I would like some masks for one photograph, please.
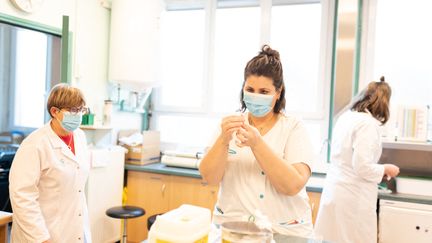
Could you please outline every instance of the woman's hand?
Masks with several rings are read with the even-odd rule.
[[[399,167],[392,164],[384,164],[384,176],[387,176],[388,181],[391,177],[396,177],[399,173],[400,172]]]
[[[228,116],[222,119],[221,126],[221,138],[223,142],[223,144],[228,146],[228,145],[232,138],[232,134],[237,131],[239,131],[242,126],[245,122],[245,118],[243,116],[239,115],[231,115],[233,116]]]
[[[258,130],[247,122],[245,122],[245,124],[237,131],[236,138],[237,136],[236,145],[239,147],[249,146],[250,147],[254,147],[261,138],[261,136]]]

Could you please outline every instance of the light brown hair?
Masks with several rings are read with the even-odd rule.
[[[82,93],[78,88],[72,87],[70,85],[63,83],[55,85],[51,90],[48,98],[47,105],[47,110],[51,117],[53,117],[50,111],[51,107],[55,107],[60,109],[67,108],[82,107],[86,105],[86,102]]]
[[[361,92],[357,95],[356,100],[352,106],[351,110],[359,112],[364,112],[369,111],[375,119],[379,120],[383,125],[388,121],[390,114],[389,107],[389,103],[391,95],[391,89],[387,82],[385,82],[385,78],[381,77],[379,82],[374,81],[369,83],[366,89]]]
[[[276,91],[280,91],[280,98],[276,102],[272,112],[278,113],[285,108],[286,101],[285,98],[285,87],[283,77],[283,71],[282,64],[280,58],[279,52],[270,48],[268,45],[264,45],[258,55],[252,58],[246,65],[244,72],[244,80],[240,94],[241,110],[246,110],[246,106],[243,100],[243,88],[245,84],[247,78],[252,75],[258,76],[262,76],[273,79],[273,85],[276,89]]]

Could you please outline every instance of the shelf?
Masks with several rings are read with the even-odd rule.
[[[390,149],[394,149],[413,150],[428,151],[432,151],[432,143],[428,142],[417,142],[399,141],[383,140],[382,145],[383,143],[383,148]]]
[[[124,108],[119,108],[118,111],[123,112],[129,112],[142,114],[146,113],[146,110],[142,109],[136,108],[122,107]]]
[[[106,126],[102,126],[86,125],[82,125],[79,127],[83,130],[111,130],[112,128],[113,127]]]

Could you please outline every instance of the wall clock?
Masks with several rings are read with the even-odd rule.
[[[39,9],[43,3],[45,1],[43,0],[10,0],[15,7],[20,10],[28,13],[32,13]]]

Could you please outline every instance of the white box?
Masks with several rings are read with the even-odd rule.
[[[143,139],[141,144],[133,146],[125,145],[121,145],[128,150],[125,158],[127,164],[144,165],[146,164],[160,162],[160,131],[143,131],[142,134]]]
[[[396,189],[398,193],[414,194],[419,195],[428,196],[432,196],[432,179],[421,178],[405,177],[396,177]]]

